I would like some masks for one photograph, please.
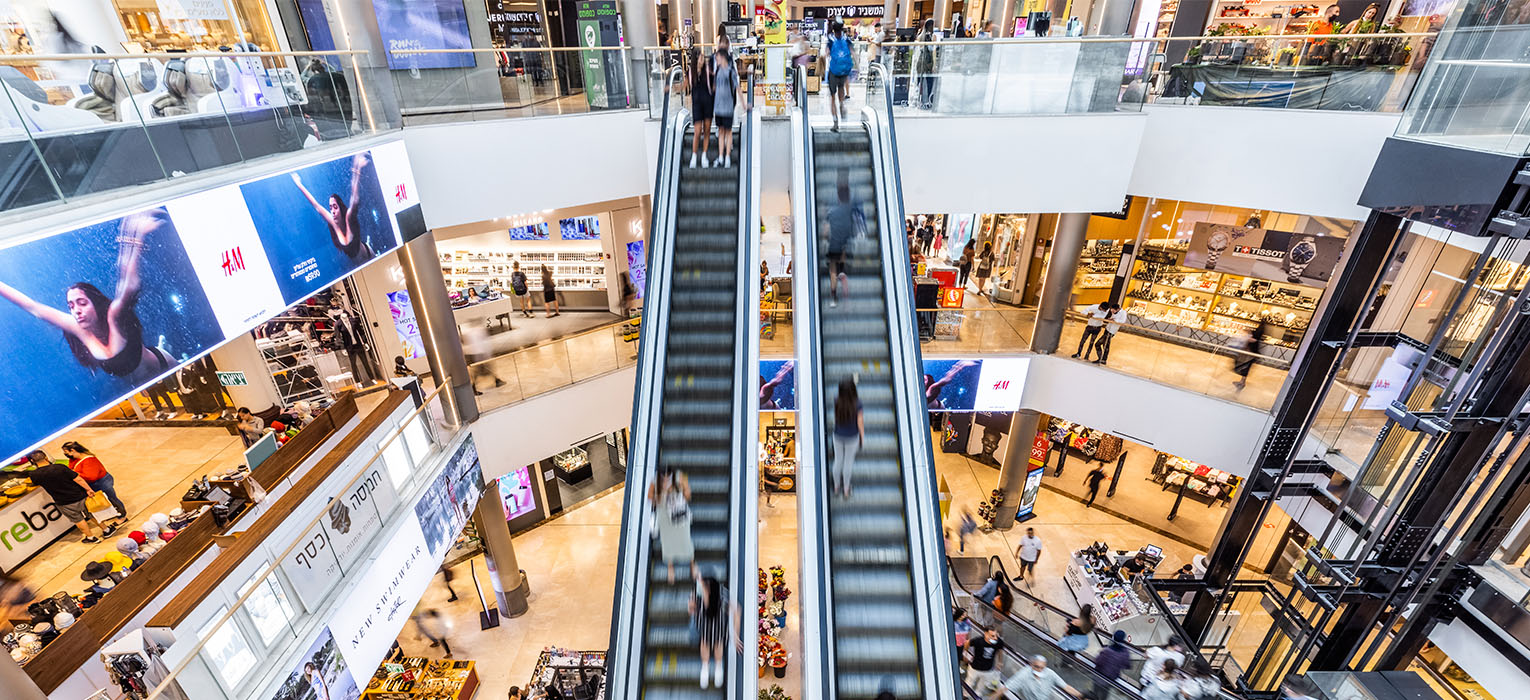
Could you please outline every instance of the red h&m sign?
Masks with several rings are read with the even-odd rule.
[[[230,276],[237,272],[245,269],[245,264],[243,260],[241,248],[237,246],[223,252],[221,267],[225,276]]]

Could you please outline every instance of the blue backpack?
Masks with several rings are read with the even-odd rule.
[[[840,76],[849,75],[853,68],[854,63],[852,54],[851,43],[848,38],[841,37],[830,41],[828,68],[831,74]]]

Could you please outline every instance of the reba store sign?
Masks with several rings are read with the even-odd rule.
[[[359,577],[329,621],[329,627],[348,666],[359,669],[375,669],[382,661],[408,619],[439,565],[439,559],[431,556],[417,518],[406,517],[402,526],[392,536],[370,568]]]
[[[10,572],[61,535],[74,529],[73,525],[57,508],[43,489],[34,489],[0,511],[0,571]]]

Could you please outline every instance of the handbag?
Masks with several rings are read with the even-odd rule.
[[[86,510],[94,517],[99,520],[110,520],[121,515],[111,503],[106,494],[100,491],[96,491],[86,498]]]

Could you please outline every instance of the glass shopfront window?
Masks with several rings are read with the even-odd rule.
[[[280,50],[272,23],[263,0],[225,0],[209,3],[179,3],[174,0],[112,0],[118,19],[127,38],[123,48],[129,51],[212,51],[222,47],[247,42],[262,51]]]

